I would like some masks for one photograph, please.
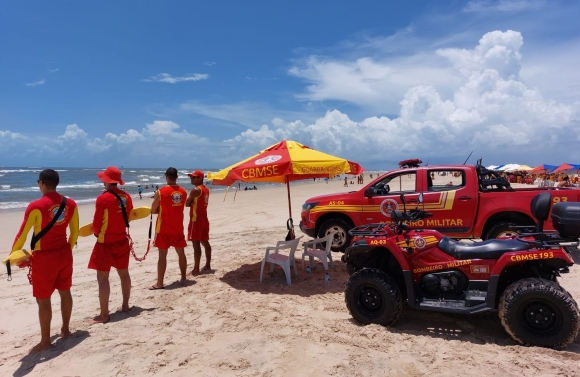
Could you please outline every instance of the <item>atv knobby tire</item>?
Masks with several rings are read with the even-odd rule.
[[[347,283],[345,290],[345,299],[346,305],[350,313],[355,320],[363,325],[372,324],[378,324],[386,326],[392,325],[401,316],[402,306],[402,300],[399,288],[393,279],[381,270],[369,268],[364,268],[352,274]]]
[[[548,280],[537,278],[526,278],[512,284],[504,291],[499,304],[499,316],[503,326],[513,339],[524,345],[538,346],[558,349],[564,347],[573,342],[578,333],[580,325],[580,314],[577,304],[569,293],[556,283]]]

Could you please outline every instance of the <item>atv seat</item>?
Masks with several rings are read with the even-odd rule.
[[[452,240],[447,237],[443,237],[438,245],[439,249],[458,260],[477,259],[497,259],[507,252],[514,252],[527,250],[531,247],[526,243],[511,239],[505,240],[494,239],[480,242],[476,242],[468,244]]]

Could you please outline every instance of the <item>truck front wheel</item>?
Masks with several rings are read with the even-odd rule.
[[[344,252],[349,245],[351,241],[351,237],[348,232],[351,228],[347,223],[341,220],[336,219],[332,219],[324,222],[321,226],[318,233],[318,237],[322,238],[329,234],[329,233],[334,232],[334,237],[332,247],[332,251],[339,252]]]

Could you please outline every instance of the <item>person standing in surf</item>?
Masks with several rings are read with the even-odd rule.
[[[203,185],[204,174],[201,170],[197,170],[188,174],[191,182],[194,186],[191,190],[187,199],[185,205],[190,208],[190,220],[188,228],[188,240],[192,241],[194,252],[194,267],[191,273],[194,276],[198,275],[200,271],[201,249],[202,244],[205,252],[206,262],[201,271],[207,271],[211,270],[210,261],[211,263],[211,246],[209,242],[209,230],[210,226],[207,214],[207,210],[209,199],[209,189]]]
[[[61,312],[62,318],[61,337],[66,339],[70,334],[69,327],[73,303],[70,289],[72,285],[73,260],[72,249],[77,240],[79,229],[79,217],[76,203],[71,198],[65,198],[56,191],[59,181],[59,175],[55,170],[46,169],[40,172],[37,184],[42,194],[42,198],[32,202],[27,207],[22,224],[13,244],[12,251],[21,250],[25,243],[29,232],[33,227],[34,238],[52,223],[51,227],[36,242],[32,241],[31,248],[34,252],[30,257],[32,290],[37,302],[41,336],[41,341],[31,349],[30,353],[39,352],[53,347],[50,337],[50,329],[52,314],[51,297],[54,291],[58,290],[61,300]],[[67,227],[69,232],[67,241]]]
[[[165,288],[164,283],[164,278],[167,262],[167,255],[169,247],[174,247],[178,255],[182,285],[186,280],[187,259],[184,250],[187,245],[184,234],[184,228],[183,224],[184,216],[184,210],[187,194],[186,190],[177,185],[176,181],[178,177],[177,170],[171,167],[166,170],[165,177],[167,185],[161,188],[155,192],[151,210],[153,214],[158,214],[157,218],[154,242],[154,246],[159,249],[159,256],[157,270],[158,274],[156,283],[148,288],[152,290]]]
[[[109,306],[110,289],[109,276],[111,266],[116,269],[121,282],[122,304],[120,311],[125,312],[130,311],[129,302],[131,287],[131,280],[128,270],[131,246],[127,234],[127,225],[125,221],[133,208],[131,196],[117,187],[118,184],[124,185],[121,170],[111,165],[105,171],[96,173],[98,177],[103,183],[106,191],[97,197],[95,205],[95,211],[92,224],[94,234],[97,239],[87,267],[97,271],[97,279],[99,290],[100,314],[93,318],[93,323],[106,323],[110,321]]]

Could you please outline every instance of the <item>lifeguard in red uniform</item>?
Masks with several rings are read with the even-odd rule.
[[[130,310],[129,301],[131,286],[131,280],[128,270],[131,246],[127,235],[127,226],[125,222],[125,216],[128,216],[133,208],[132,200],[129,194],[117,187],[118,184],[123,185],[122,174],[118,168],[112,166],[96,174],[104,184],[106,191],[97,198],[95,205],[95,212],[93,220],[93,231],[97,239],[87,268],[97,270],[97,279],[99,287],[100,314],[93,319],[93,323],[107,323],[110,319],[108,304],[110,295],[109,273],[112,266],[116,269],[120,279],[123,301],[120,311],[126,312]],[[122,207],[124,206],[125,214],[124,216]]]
[[[200,274],[201,244],[204,247],[206,262],[205,266],[201,269],[202,271],[211,270],[211,246],[209,242],[209,230],[210,226],[207,214],[207,209],[209,201],[209,189],[203,185],[204,174],[201,170],[197,170],[188,174],[191,182],[194,186],[191,190],[186,202],[186,206],[190,207],[190,220],[188,228],[188,240],[191,240],[194,248],[194,267],[191,273],[194,276]]]
[[[184,210],[187,194],[184,188],[177,185],[176,181],[178,177],[177,170],[171,167],[166,170],[165,176],[167,185],[161,188],[155,192],[151,210],[153,214],[158,214],[155,233],[154,246],[159,249],[159,257],[157,271],[158,273],[157,282],[148,288],[152,290],[164,288],[164,276],[166,269],[166,259],[169,247],[174,247],[178,255],[182,283],[186,282],[186,275],[187,261],[184,249],[187,245],[184,234]]]
[[[54,289],[58,290],[61,300],[61,310],[62,318],[61,337],[66,339],[70,334],[69,326],[73,303],[70,291],[72,284],[73,261],[72,250],[77,241],[79,226],[78,212],[76,203],[71,198],[66,198],[66,203],[61,213],[52,227],[34,245],[34,252],[31,257],[33,295],[36,299],[39,309],[38,313],[41,331],[41,341],[31,349],[30,353],[43,351],[52,347],[50,337],[50,327],[52,315],[51,298]],[[34,227],[34,235],[40,233],[53,219],[57,213],[63,201],[63,196],[55,191],[59,183],[59,175],[55,170],[46,169],[39,173],[38,186],[43,195],[41,199],[31,202],[26,210],[22,224],[13,244],[12,251],[23,249],[30,229]],[[70,232],[67,241],[67,226]]]

